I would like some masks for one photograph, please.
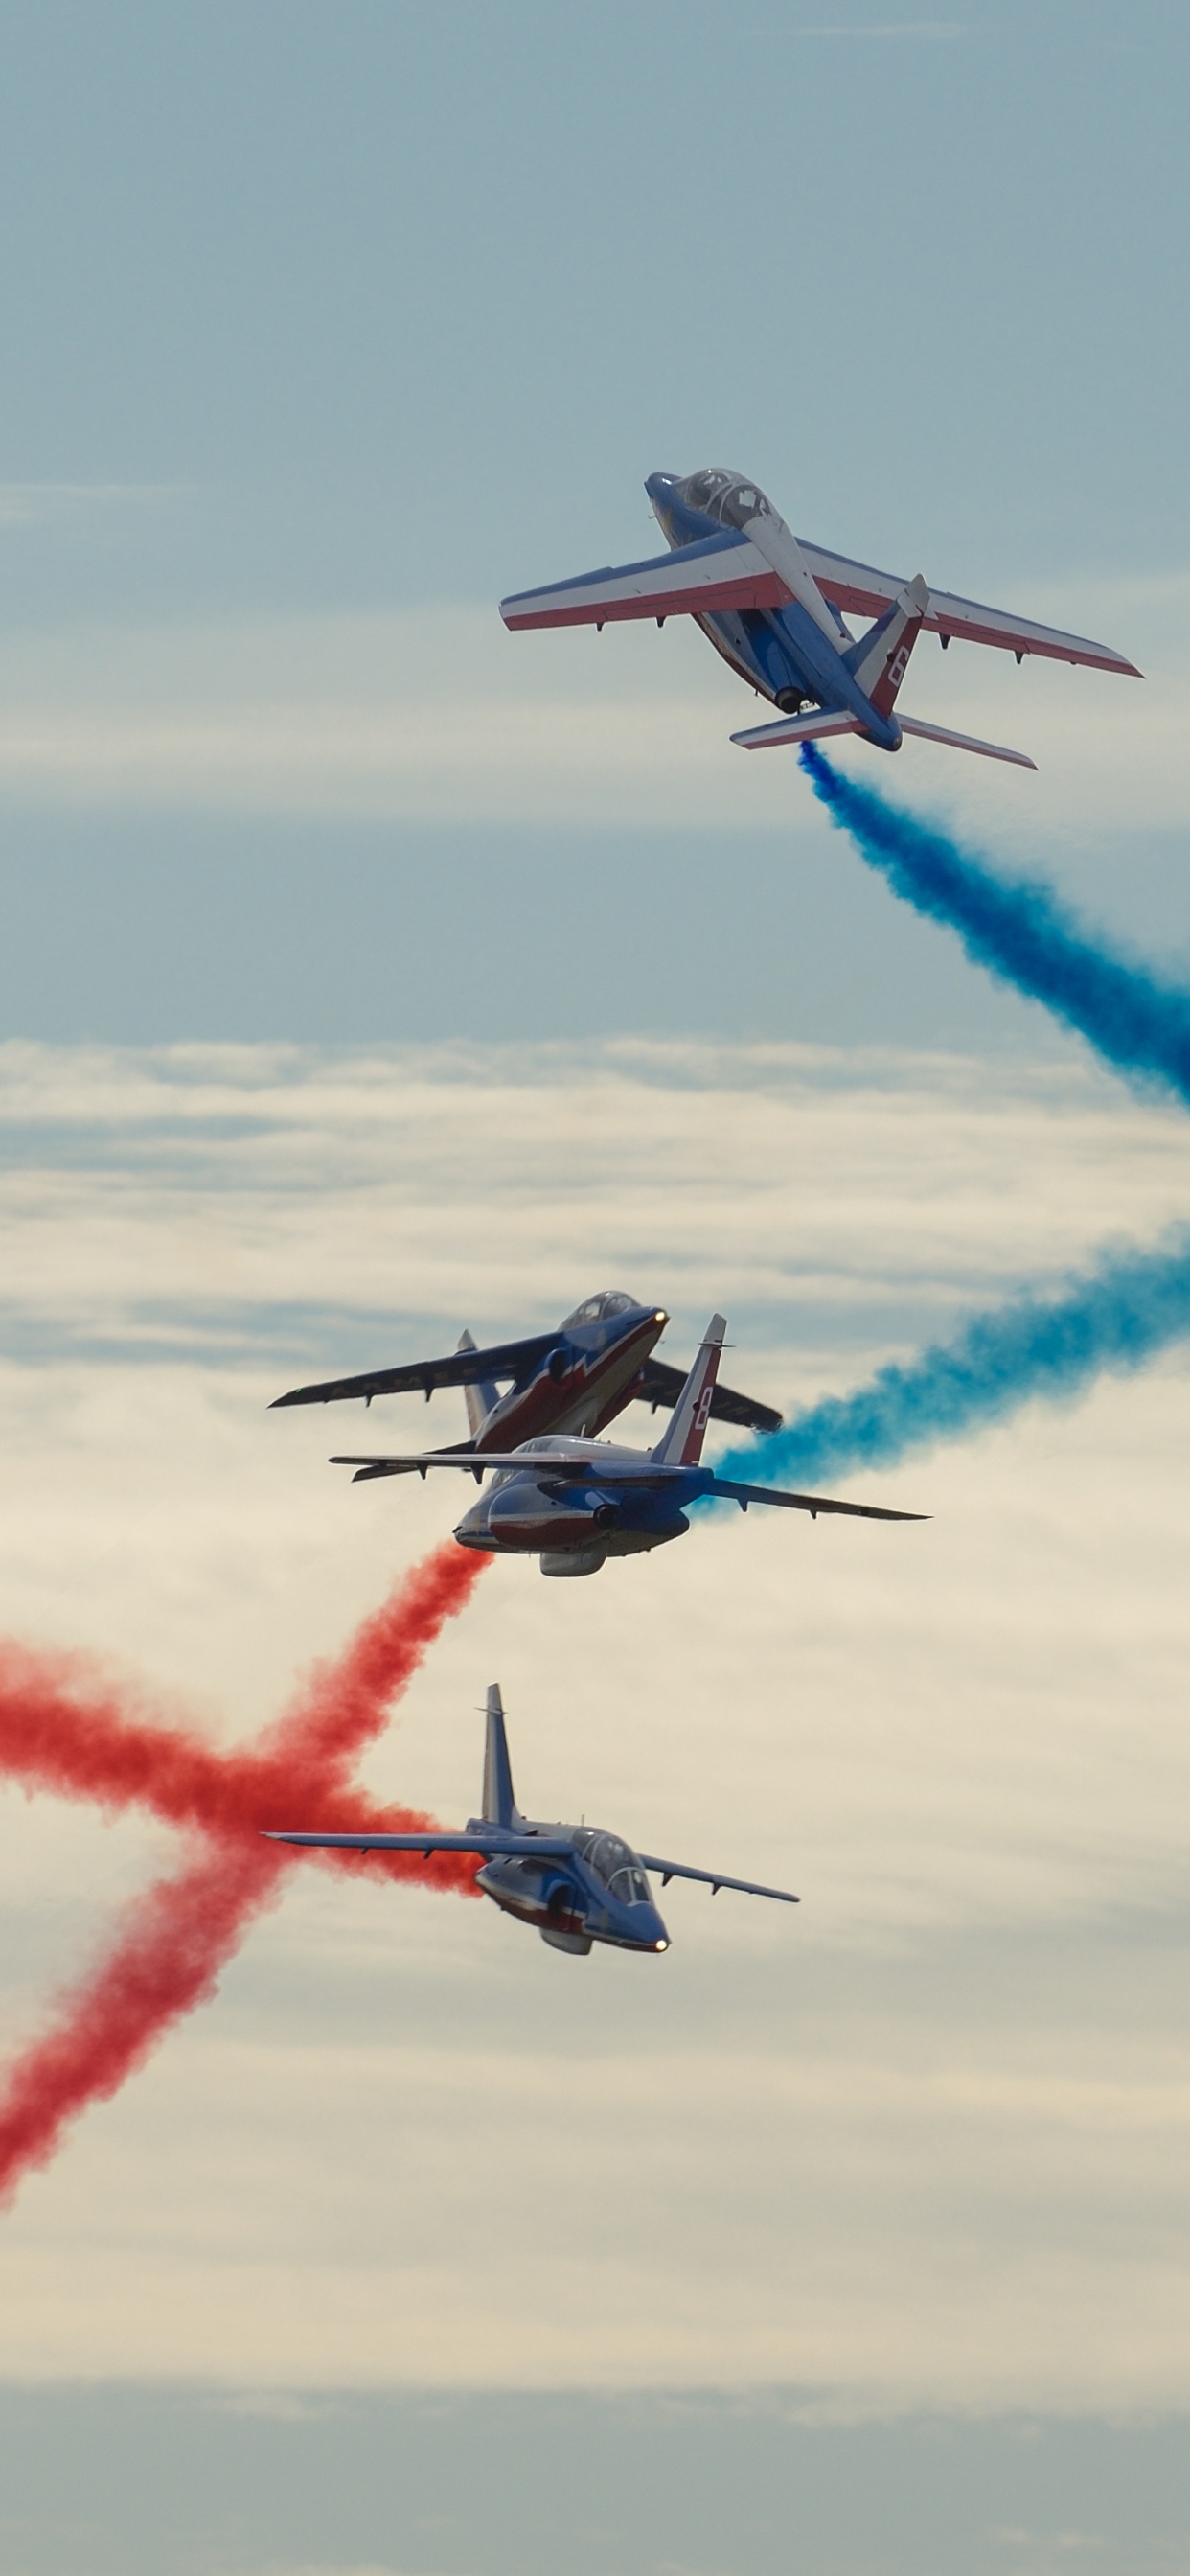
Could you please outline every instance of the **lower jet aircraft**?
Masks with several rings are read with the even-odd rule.
[[[726,1327],[725,1318],[715,1315],[677,1400],[664,1435],[652,1452],[638,1452],[583,1436],[551,1435],[532,1439],[511,1450],[483,1450],[473,1447],[425,1452],[336,1456],[331,1463],[354,1467],[356,1481],[448,1468],[471,1473],[479,1483],[490,1472],[493,1486],[454,1529],[458,1543],[483,1552],[539,1556],[543,1575],[582,1576],[599,1571],[608,1557],[643,1553],[682,1535],[690,1526],[683,1506],[709,1495],[734,1500],[746,1511],[751,1503],[886,1521],[919,1520],[923,1515],[724,1480],[700,1463],[705,1434],[712,1412],[718,1364]]]
[[[735,734],[732,741],[752,750],[854,733],[883,751],[896,752],[905,733],[1027,767],[1037,765],[1025,755],[893,710],[916,641],[923,628],[938,633],[944,650],[953,637],[1013,651],[1019,664],[1028,653],[1137,677],[1136,666],[1107,646],[928,588],[921,574],[909,581],[796,538],[754,482],[725,468],[707,468],[686,476],[654,472],[644,486],[671,552],[660,557],[594,572],[502,600],[499,612],[510,630],[604,623],[689,614],[735,673],[782,712],[780,721]],[[845,623],[844,611],[875,621],[858,640]]]
[[[588,1955],[594,1943],[656,1954],[669,1949],[668,1932],[652,1900],[646,1872],[660,1874],[663,1886],[672,1878],[681,1877],[789,1903],[799,1900],[789,1892],[637,1853],[622,1838],[599,1829],[526,1821],[516,1808],[500,1690],[494,1683],[487,1692],[486,1737],[481,1816],[471,1819],[465,1831],[358,1835],[301,1831],[273,1832],[265,1838],[299,1846],[369,1851],[473,1852],[484,1859],[476,1882],[500,1909],[538,1929],[544,1942],[565,1952]]]

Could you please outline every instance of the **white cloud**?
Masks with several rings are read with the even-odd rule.
[[[798,1887],[799,1914],[671,1886],[669,1959],[563,1961],[483,1907],[305,1877],[249,1939],[219,1995],[111,2105],[92,2114],[0,2228],[1,2368],[15,2376],[185,2375],[273,2390],[342,2384],[803,2384],[836,2412],[913,2405],[1175,2406],[1190,2388],[1185,2179],[1190,2072],[1180,2004],[1187,1618],[1182,1568],[1190,1384],[1177,1354],[1163,1369],[853,1487],[932,1509],[928,1529],[888,1531],[735,1516],[585,1585],[547,1585],[532,1567],[492,1568],[365,1767],[377,1788],[462,1818],[475,1803],[483,1684],[503,1679],[524,1803],[599,1816],[646,1843]],[[343,1419],[263,1410],[292,1372],[273,1345],[291,1300],[314,1308],[328,1366],[362,1316],[393,1315],[374,1356],[408,1354],[462,1319],[507,1330],[617,1276],[673,1303],[679,1351],[720,1292],[741,1318],[732,1372],[765,1393],[852,1380],[910,1299],[940,1320],[1024,1261],[1041,1270],[1181,1212],[1182,1126],[1083,1075],[813,1053],[620,1047],[325,1056],[302,1050],[3,1051],[0,1130],[9,1136],[7,1331],[43,1331],[36,1363],[0,1369],[0,1618],[6,1631],[95,1647],[195,1707],[216,1734],[250,1732],[454,1517],[443,1487],[353,1490],[324,1464]],[[0,2023],[9,2046],[168,1837],[0,1794]],[[159,1330],[244,1333],[252,1361],[88,1358],[73,1335],[139,1336],[147,1309]],[[441,1440],[454,1415],[394,1406],[392,1427]]]

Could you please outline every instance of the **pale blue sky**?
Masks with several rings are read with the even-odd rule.
[[[921,651],[915,705],[1038,749],[1039,784],[916,751],[869,774],[952,815],[1009,864],[1028,862],[1165,960],[1190,950],[1190,806],[1182,750],[1190,549],[1186,471],[1190,16],[1171,0],[914,0],[532,5],[530,0],[231,0],[0,4],[0,1036],[60,1040],[524,1041],[666,1031],[1055,1058],[1052,1124],[1070,1131],[1074,1049],[897,907],[825,825],[794,772],[717,749],[751,704],[689,634],[506,639],[494,611],[501,592],[655,548],[644,475],[718,458],[755,472],[794,527],[847,550],[1118,641],[1151,676],[1133,685]],[[1088,2419],[936,2421],[789,2429],[780,2393],[669,2412],[665,2398],[337,2396],[313,2427],[222,2412],[217,2395],[136,2383],[32,2392],[0,2388],[0,2552],[7,2576],[243,2576],[257,2568],[715,2573],[790,2566],[790,2530],[823,2576],[1047,2576],[1085,2540],[1104,2576],[1172,2564],[1189,2522],[1182,2421],[1106,2431]],[[1001,2208],[999,2173],[947,2198],[969,2148],[901,2147],[903,2195],[881,2241],[946,2314],[947,2284],[1010,2243],[1036,2286],[1067,2225],[1109,2267],[1120,2233],[1156,2299],[1186,2241],[1173,2184],[1086,2182],[1096,2116],[1028,2133]],[[1151,2000],[1151,2067],[1185,2017],[1178,1929],[1104,1930],[1089,1964],[1079,1898],[1017,1958],[991,1931],[924,2050],[945,2063],[1053,1977],[1052,2027],[1128,2088],[1135,1980]],[[19,1600],[63,1606],[57,1552],[73,1438],[94,1443],[83,1517],[104,1527],[121,1474],[148,1493],[163,1449],[180,1498],[198,1476],[187,1404],[63,1391],[58,1415],[31,1368],[10,1438],[8,1602],[21,1530],[46,1531],[46,1572]],[[1147,1170],[1142,1132],[1106,1186],[1107,1124],[1066,1164],[1052,1132],[1024,1219],[1034,1127],[979,1184],[995,1260],[1043,1272],[1104,1230],[1165,1221],[1165,1195],[1136,1210],[1118,1173]],[[986,1532],[963,1490],[951,1516],[979,1562],[934,1603],[933,1666],[971,1697],[966,1617],[995,1684],[970,1720],[973,1814],[989,1747],[1010,1768],[1048,1691],[1047,1638],[987,1636]],[[180,1505],[147,1581],[134,1522],[114,1550],[109,1634],[89,1592],[61,1614],[169,1671],[201,1552]],[[227,1605],[222,1489],[212,1468],[203,1654],[286,1660],[294,1559],[275,1448],[268,1512],[243,1488],[277,1560],[253,1612]],[[142,1166],[132,1122],[129,1171],[106,1197],[97,1145],[89,1228],[64,1233],[73,1304],[48,1304],[36,1225],[17,1226],[19,1293],[80,1358]],[[838,1148],[849,1257],[902,1294],[900,1214],[933,1166],[925,1116],[920,1150]],[[446,1276],[410,1244],[401,1209],[368,1312],[454,1310],[475,1266],[469,1233]],[[424,1230],[522,1208],[523,1176],[448,1139]],[[346,1168],[340,1214],[283,1243],[286,1290],[344,1316],[343,1286],[310,1284],[316,1253],[348,1275],[371,1236]],[[346,1588],[363,1524],[285,1469],[318,1583]],[[101,2197],[65,2162],[20,2218],[72,2267]],[[168,2202],[174,2153],[150,2106],[135,2133],[96,2121],[86,2149]],[[1110,1720],[1125,1733],[1132,1676],[1165,1637],[1138,1588]],[[877,1734],[846,1736],[850,1683],[837,1693],[847,1848]],[[233,2158],[258,2113],[230,2103],[231,2175],[214,2148],[195,2186],[241,2210]],[[1062,1526],[1075,1563],[1084,1491],[1116,1493],[1115,1414]],[[1109,1619],[1120,1541],[1114,1525],[1071,1585]],[[633,1245],[678,1260],[658,1177],[646,1172]],[[836,1623],[863,1674],[880,1655],[881,1594]],[[951,1939],[944,1923],[888,1972],[917,1995]],[[147,1205],[145,1243],[190,1257],[177,1199]],[[931,1223],[962,1196],[964,1157],[938,1150]],[[953,1273],[914,1246],[916,1288],[950,1314]],[[909,1797],[948,1779],[949,1703]],[[265,1381],[225,1403],[256,1459]],[[492,1313],[528,1293],[510,1251],[480,1298]],[[1004,1487],[1046,1492],[1048,1427]],[[817,2226],[796,2165],[805,2130],[789,2137],[791,2229]],[[1012,1785],[991,1802],[1005,1871],[1017,1865]],[[27,1206],[66,1206],[45,1140]],[[1155,1554],[1141,1506],[1154,1481],[1138,1446],[1134,1554]],[[898,2027],[865,1952],[871,2032]],[[858,1327],[828,1271],[842,1369]],[[116,1327],[143,1351],[142,1309],[121,1288]],[[1184,1448],[1172,1410],[1166,1471],[1176,1507]],[[1119,1755],[1148,1832],[1145,1761]],[[485,2535],[491,2493],[510,2503],[497,2543]],[[984,1825],[955,1827],[956,1873]],[[965,2130],[994,2162],[992,2114]],[[817,1173],[804,1218],[836,1201]],[[737,2216],[735,2145],[719,2185]],[[1175,2162],[1174,2113],[1150,2113]],[[384,1976],[407,1974],[387,1927]],[[1067,1742],[1070,1818],[1083,1775]]]
[[[554,6],[253,4],[0,9],[6,75],[0,100],[0,651],[0,715],[31,652],[72,638],[71,672],[28,687],[65,719],[134,632],[142,648],[124,712],[144,713],[160,628],[231,639],[247,621],[305,619],[313,690],[328,619],[493,605],[503,590],[653,546],[642,484],[648,470],[722,455],[760,475],[796,528],[980,595],[1108,624],[1148,668],[1172,669],[1184,616],[1154,645],[1151,602],[1119,586],[1186,572],[1186,18],[1172,0],[1120,10],[1092,0],[959,0],[927,19],[859,6]],[[930,935],[905,940],[784,771],[800,875],[799,936],[773,948],[773,894],[793,846],[783,816],[742,814],[746,848],[653,805],[645,835],[557,816],[496,843],[481,799],[472,825],[391,803],[379,828],[325,794],[311,813],[273,781],[281,823],[223,774],[206,795],[162,776],[77,793],[67,821],[18,763],[0,763],[0,1014],[24,1035],[380,1037],[498,1032],[503,993],[526,1035],[640,1028],[1048,1045],[1035,1016],[979,992]],[[596,666],[578,638],[505,640],[494,621],[482,654],[462,631],[436,683],[463,736],[486,688],[681,687],[689,669],[721,742],[750,705],[697,641],[668,634],[639,665],[615,636]],[[1079,847],[1073,890],[1164,946],[1190,940],[1184,813],[1149,814],[1139,780],[1122,915],[1116,843]],[[1005,857],[1038,855],[1036,805],[1019,780],[990,820]],[[1006,738],[1039,744],[1056,679],[1024,673]],[[1076,705],[1092,746],[1128,691],[1083,674]],[[951,801],[975,792],[945,754],[894,779]],[[377,961],[414,958],[416,991],[402,1019]],[[266,644],[258,653],[249,715],[287,690]],[[955,656],[986,731],[991,657]],[[921,711],[946,715],[936,654],[913,676]],[[653,977],[653,960],[687,942],[680,977]]]

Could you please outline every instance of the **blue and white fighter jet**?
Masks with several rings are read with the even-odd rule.
[[[265,1838],[294,1845],[361,1851],[472,1852],[484,1859],[476,1882],[501,1910],[537,1929],[545,1942],[565,1952],[588,1955],[594,1943],[656,1954],[669,1949],[668,1931],[652,1899],[646,1872],[660,1875],[663,1886],[676,1876],[794,1904],[798,1897],[784,1891],[635,1852],[622,1838],[599,1829],[528,1821],[519,1814],[515,1801],[500,1688],[494,1683],[487,1692],[486,1739],[481,1812],[460,1834],[430,1830],[413,1834],[273,1832]]]
[[[727,1480],[700,1464],[727,1322],[715,1314],[674,1406],[670,1421],[656,1448],[644,1453],[588,1437],[560,1434],[530,1439],[507,1451],[470,1446],[432,1451],[336,1456],[330,1463],[352,1466],[357,1481],[449,1468],[493,1479],[492,1487],[454,1529],[459,1544],[487,1553],[536,1555],[546,1576],[583,1576],[599,1571],[608,1557],[643,1553],[682,1535],[690,1527],[684,1505],[712,1495],[735,1501],[746,1511],[752,1502],[819,1514],[891,1521],[919,1520],[924,1515]]]
[[[752,750],[854,733],[883,751],[895,752],[906,733],[1030,768],[1037,766],[1028,756],[894,710],[917,637],[924,629],[937,632],[944,650],[953,637],[1013,651],[1019,664],[1029,653],[1133,676],[1140,672],[1115,649],[929,588],[921,574],[908,581],[795,537],[756,483],[725,468],[706,468],[686,476],[654,472],[644,486],[671,551],[665,556],[595,572],[502,600],[500,613],[510,630],[604,623],[690,614],[736,675],[781,710],[781,720],[735,734],[732,741]],[[875,620],[865,635],[853,637],[843,612]]]

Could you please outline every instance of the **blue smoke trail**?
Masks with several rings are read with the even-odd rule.
[[[1190,1234],[1187,1229],[1162,1251],[1109,1253],[1095,1271],[1070,1279],[1064,1291],[1045,1299],[1029,1293],[974,1316],[951,1343],[930,1346],[909,1362],[886,1365],[865,1385],[845,1396],[823,1398],[765,1442],[736,1449],[716,1463],[718,1473],[744,1481],[791,1481],[804,1487],[857,1470],[889,1465],[909,1453],[1006,1417],[1032,1398],[1073,1399],[1102,1373],[1130,1373],[1190,1331]]]
[[[816,792],[837,825],[848,832],[866,861],[883,874],[895,892],[921,913],[956,930],[969,957],[1081,1033],[1107,1062],[1120,1071],[1162,1079],[1190,1105],[1190,993],[1162,981],[1145,967],[1098,947],[1044,886],[1027,880],[1005,881],[946,837],[886,803],[881,795],[840,775],[812,743],[802,744],[800,758]]]

